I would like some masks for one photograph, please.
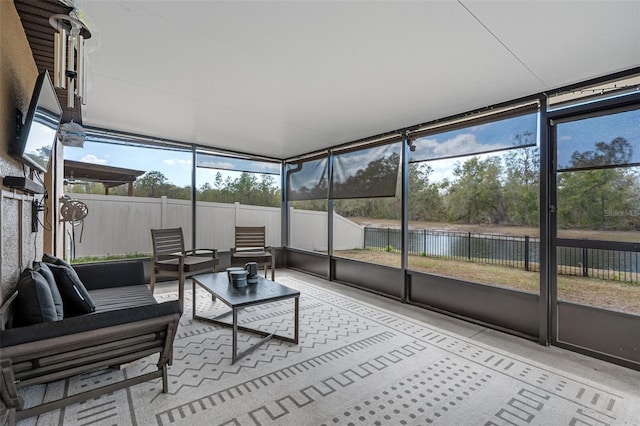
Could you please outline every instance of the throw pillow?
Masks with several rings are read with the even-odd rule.
[[[67,262],[62,259],[46,253],[44,253],[43,256],[42,261],[48,264],[51,264],[65,266],[71,268],[71,265]]]
[[[58,320],[57,314],[51,291],[48,284],[43,276],[37,272],[31,269],[25,269],[21,275],[17,287],[18,294],[17,299],[16,321],[18,325],[29,325]]]
[[[41,274],[45,279],[50,288],[54,303],[57,315],[57,319],[59,320],[63,319],[64,315],[63,306],[63,301],[55,280],[53,273],[49,267],[43,262],[33,262],[34,270]]]
[[[59,290],[62,297],[64,310],[64,318],[90,313],[95,311],[95,306],[82,282],[75,271],[72,267],[63,265],[46,264],[53,273]]]

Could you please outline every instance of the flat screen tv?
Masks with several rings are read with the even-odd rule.
[[[44,71],[38,76],[27,114],[17,136],[15,143],[11,145],[9,154],[31,167],[46,173],[51,157],[52,150],[57,136],[58,127],[62,117],[62,110],[48,72]]]

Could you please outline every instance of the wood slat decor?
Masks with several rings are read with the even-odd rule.
[[[237,250],[253,248],[258,248],[262,249],[266,246],[265,241],[265,227],[236,227],[235,240],[235,247]]]
[[[154,252],[158,255],[181,253],[184,251],[184,242],[181,228],[170,228],[168,229],[156,229],[152,230]]]

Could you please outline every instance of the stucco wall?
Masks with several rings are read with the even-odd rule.
[[[23,176],[23,166],[8,155],[9,145],[15,137],[16,108],[26,114],[32,92],[38,73],[25,33],[13,2],[2,0],[0,4],[0,100],[0,178],[8,175]],[[1,223],[0,232],[1,259],[0,264],[1,283],[0,304],[14,290],[21,268],[29,266],[34,258],[42,255],[42,232],[34,234],[30,231],[31,205],[29,200],[20,201],[21,194],[14,195],[8,188],[3,187],[3,195],[1,199],[0,212]],[[19,226],[22,221],[22,230]]]

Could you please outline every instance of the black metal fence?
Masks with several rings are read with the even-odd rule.
[[[540,240],[536,237],[525,236],[521,237],[465,232],[437,231],[424,229],[409,230],[408,239],[409,255],[432,257],[455,260],[464,260],[523,269],[529,271],[538,271],[540,262]],[[583,240],[559,239],[556,247],[558,274],[585,276],[635,283],[640,283],[640,245],[632,243],[623,243]],[[396,228],[383,228],[365,227],[364,240],[365,249],[377,250],[400,253],[401,248],[401,230]]]

